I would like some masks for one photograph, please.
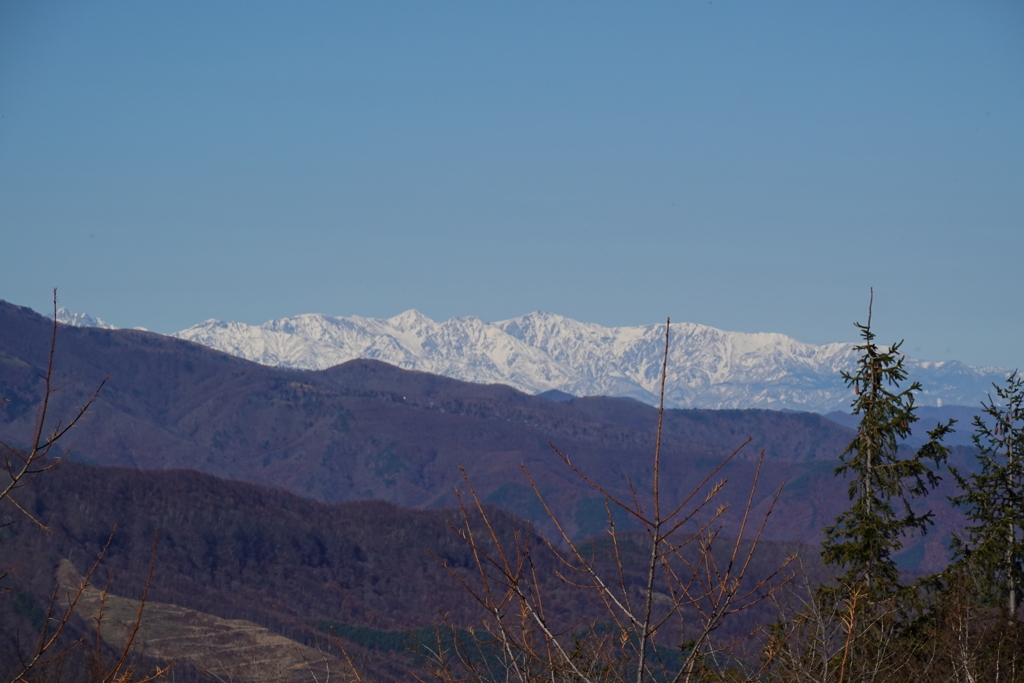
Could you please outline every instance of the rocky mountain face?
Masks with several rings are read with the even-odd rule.
[[[101,319],[93,316],[87,313],[74,312],[64,307],[59,307],[56,312],[56,317],[58,321],[64,324],[79,327],[94,327],[102,329],[116,329],[116,326],[112,325]]]
[[[265,365],[302,369],[323,369],[354,359],[376,359],[401,367],[478,383],[503,383],[532,394],[556,390],[577,396],[604,395],[633,398],[649,404],[657,404],[665,326],[607,327],[540,312],[491,324],[476,317],[460,317],[437,323],[413,309],[387,320],[310,314],[275,320],[259,325],[209,320],[173,335]],[[839,373],[852,368],[856,359],[852,343],[806,344],[781,334],[728,332],[693,323],[673,324],[665,404],[673,408],[759,408],[826,412],[847,409],[852,398]],[[925,387],[918,399],[922,405],[977,405],[996,382],[1001,382],[1010,373],[1002,368],[972,368],[956,361],[933,362],[908,359],[909,375]]]

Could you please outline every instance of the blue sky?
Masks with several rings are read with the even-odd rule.
[[[732,330],[781,332],[814,343],[856,338],[852,322],[865,319],[869,287],[875,287],[875,325],[882,342],[905,338],[911,356],[1011,367],[1024,364],[1024,283],[1024,4],[1017,2],[515,2],[0,2],[0,298],[44,311],[54,285],[63,305],[124,325],[171,332],[209,318],[256,322],[307,312],[388,317],[413,307],[436,319],[473,314],[494,321],[541,309],[608,325],[632,325],[674,318]]]

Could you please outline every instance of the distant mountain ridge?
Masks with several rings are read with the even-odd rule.
[[[633,398],[651,404],[657,403],[664,328],[661,324],[627,327],[606,327],[540,311],[492,324],[470,315],[437,322],[413,309],[388,319],[308,314],[274,320],[259,325],[209,320],[171,335],[265,365],[298,369],[324,369],[355,359],[376,359],[401,367],[473,382],[506,384],[536,395],[554,390],[578,396],[603,395]],[[853,368],[856,358],[851,341],[821,345],[806,344],[781,334],[729,332],[694,323],[674,323],[665,403],[671,408],[756,408],[826,412],[847,409],[852,398],[839,373]],[[918,399],[922,405],[977,405],[1010,372],[1000,368],[977,368],[955,361],[930,362],[907,358],[910,377],[925,387]]]
[[[93,327],[103,329],[117,329],[116,326],[112,325],[101,319],[93,316],[87,313],[75,312],[71,311],[64,307],[59,307],[56,312],[56,317],[57,321],[68,325],[79,327]]]

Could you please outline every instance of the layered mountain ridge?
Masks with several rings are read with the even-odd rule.
[[[492,324],[470,315],[437,322],[412,309],[389,319],[309,314],[269,321],[261,325],[209,320],[171,335],[265,365],[297,369],[325,369],[353,359],[377,359],[400,367],[478,383],[502,383],[533,394],[555,390],[578,396],[603,395],[633,398],[651,404],[658,402],[660,364],[664,348],[664,326],[606,327],[540,311]],[[857,358],[851,341],[814,346],[781,334],[731,332],[693,323],[674,323],[665,404],[674,408],[761,408],[826,412],[847,409],[852,398],[839,373],[853,368]],[[1009,373],[1006,369],[971,367],[957,361],[933,362],[907,358],[911,379],[922,382],[921,405],[977,405],[996,382],[1002,382]],[[61,321],[82,324],[68,315]]]

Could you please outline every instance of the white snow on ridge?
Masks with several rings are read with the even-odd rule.
[[[397,366],[474,382],[507,384],[532,394],[555,389],[571,394],[624,396],[656,404],[664,345],[664,326],[607,327],[540,312],[490,324],[473,315],[437,322],[412,309],[388,319],[305,314],[255,325],[209,320],[171,335],[266,365],[318,370],[359,358],[377,359]],[[856,361],[852,343],[806,344],[781,334],[729,332],[691,322],[673,324],[665,404],[677,408],[768,408],[824,412],[847,409],[852,397],[839,375],[842,370],[852,370]],[[911,380],[921,382],[924,390],[917,396],[920,405],[976,405],[987,396],[993,382],[1002,382],[1009,373],[1006,369],[970,367],[956,361],[922,361],[908,358],[906,366]],[[75,326],[115,328],[100,319],[61,308],[57,313],[58,321]]]
[[[105,329],[117,329],[116,326],[107,323],[101,319],[92,316],[86,313],[73,312],[63,307],[59,307],[56,312],[56,318],[58,322],[68,325],[78,327],[91,327]],[[53,318],[52,315],[47,317]]]
[[[172,335],[267,365],[306,369],[323,369],[357,358],[374,358],[402,367],[474,382],[507,384],[533,394],[555,389],[577,395],[629,396],[651,404],[657,402],[665,328],[660,324],[632,327],[607,327],[540,312],[490,324],[472,316],[437,322],[414,310],[386,319],[309,314],[271,321],[258,326],[210,320]],[[806,344],[781,334],[728,332],[693,323],[673,324],[666,401],[670,407],[793,409],[825,412],[848,407],[851,396],[839,374],[853,368],[856,358],[852,343]],[[931,362],[907,359],[909,375],[926,387],[918,399],[922,405],[977,404],[996,382],[1003,381],[1009,372],[998,368],[972,368],[955,361]]]

